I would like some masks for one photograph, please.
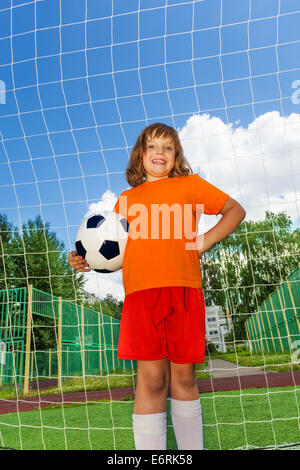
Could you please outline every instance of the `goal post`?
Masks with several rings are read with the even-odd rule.
[[[31,346],[31,340],[32,318],[32,300],[33,286],[29,284],[28,289],[27,309],[26,322],[26,330],[25,353],[25,359],[24,382],[24,387],[23,392],[25,396],[28,395],[29,391],[30,368]]]

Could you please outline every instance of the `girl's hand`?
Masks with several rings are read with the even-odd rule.
[[[70,251],[68,255],[68,261],[71,267],[76,270],[79,271],[84,272],[88,272],[92,270],[87,266],[89,266],[86,260],[85,259],[78,255],[76,251]]]

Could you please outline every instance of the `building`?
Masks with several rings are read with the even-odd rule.
[[[232,327],[232,323],[229,315],[226,315],[221,306],[206,306],[205,310],[206,312],[206,320],[205,318],[206,326],[206,339],[207,343],[213,343],[216,347],[219,352],[226,352],[225,336],[229,331]]]
[[[101,300],[93,294],[91,293],[85,292],[87,291],[82,291],[83,301],[86,302],[95,303],[93,302],[98,302]]]

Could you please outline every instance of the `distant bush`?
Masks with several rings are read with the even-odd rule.
[[[218,352],[217,348],[216,348],[215,344],[211,343],[207,343],[206,346],[206,355],[217,354]]]

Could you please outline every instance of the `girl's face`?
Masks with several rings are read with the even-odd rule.
[[[146,150],[143,154],[143,164],[146,174],[146,181],[155,181],[155,180],[167,177],[172,170],[174,166],[175,162],[175,147],[172,139],[162,137],[158,138],[149,136],[146,143]]]

